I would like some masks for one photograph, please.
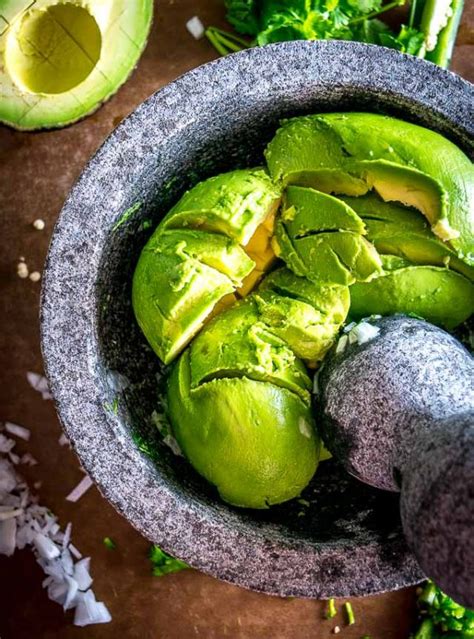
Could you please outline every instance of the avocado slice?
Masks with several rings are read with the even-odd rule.
[[[251,273],[255,264],[240,245],[225,236],[202,231],[186,230],[175,230],[162,232],[160,227],[151,237],[144,249],[146,253],[150,252],[156,254],[178,254],[185,260],[192,258],[228,276],[236,287],[241,286],[243,280]]]
[[[446,266],[461,273],[470,279],[474,281],[474,269],[458,258],[456,254],[448,245],[437,238],[430,230],[426,220],[416,209],[404,207],[393,202],[385,202],[375,194],[371,193],[360,197],[339,196],[363,219],[367,229],[367,239],[373,243],[379,253],[397,255],[405,258],[413,264]]]
[[[470,265],[474,265],[474,170],[469,159],[458,147],[436,132],[395,118],[368,113],[329,113],[286,120],[266,149],[266,159],[272,177],[284,185],[294,184],[313,187],[324,192],[360,196],[373,188],[385,200],[393,200],[418,209],[428,220],[434,233],[442,240],[450,243],[459,258]]]
[[[195,388],[191,387],[190,351],[186,350],[174,366],[168,384],[168,402],[170,419],[174,435],[185,455],[197,472],[215,486],[224,501],[239,507],[263,509],[297,496],[307,485],[316,471],[320,443],[315,431],[312,413],[309,403],[304,401],[296,394],[280,386],[244,377],[215,378]]]
[[[253,296],[262,320],[268,326],[272,333],[283,339],[297,356],[313,366],[322,359],[327,351],[332,345],[338,332],[347,316],[350,303],[349,289],[345,286],[328,286],[316,285],[305,278],[299,277],[285,268],[280,268],[267,276]]]
[[[247,294],[256,285],[275,258],[271,243],[275,215],[280,199],[279,193],[266,173],[262,169],[233,171],[202,182],[185,194],[159,225],[143,250],[134,278],[133,293],[133,305],[138,322],[154,350],[165,363],[171,362],[201,328],[206,321],[233,302],[236,294]]]
[[[143,250],[134,273],[132,289],[132,302],[136,318],[142,330],[153,349],[164,363],[171,362],[200,329],[214,308],[226,295],[233,294],[236,287],[253,267],[253,263],[238,245],[224,236],[196,231],[174,231],[163,233],[157,229]]]
[[[318,284],[327,284],[350,285],[357,281],[369,281],[381,272],[381,264],[379,256],[374,247],[361,235],[352,231],[324,232],[293,240],[290,237],[282,221],[278,219],[273,244],[276,254],[284,260],[289,268],[298,275],[303,276]]]
[[[407,261],[397,256],[388,256],[388,260],[383,259],[386,274],[368,283],[356,283],[350,289],[351,301],[350,314],[351,318],[358,319],[374,314],[387,315],[398,313],[412,313],[449,330],[466,320],[474,311],[474,284],[460,274],[447,269],[434,266],[409,266]]]
[[[268,328],[260,316],[258,305],[253,297],[249,297],[214,318],[194,340],[189,349],[190,354],[191,388],[195,388],[211,379],[226,377],[246,377],[256,380],[265,381],[286,388],[299,395],[308,403],[311,383],[303,363],[297,359],[288,344]]]
[[[145,46],[152,20],[153,0],[139,0],[135,3],[124,0],[90,0],[86,3],[76,0],[60,3],[54,0],[10,0],[0,6],[0,122],[24,130],[64,126],[89,114],[118,90],[133,70]]]
[[[295,186],[288,186],[284,195],[281,218],[291,238],[295,239],[326,231],[347,230],[362,234],[366,233],[365,226],[362,220],[349,205],[337,198],[310,188]]]
[[[171,209],[162,222],[162,228],[195,228],[224,234],[245,246],[256,232],[257,228],[275,213],[280,201],[281,193],[263,169],[244,169],[233,171],[215,176],[199,183],[183,195],[177,204]]]

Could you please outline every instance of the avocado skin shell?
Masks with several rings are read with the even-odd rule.
[[[350,318],[358,319],[372,315],[391,315],[397,313],[414,314],[423,318],[432,323],[450,330],[465,321],[474,311],[474,285],[463,276],[447,269],[433,266],[406,266],[389,272],[368,283],[357,283],[350,288],[351,301]]]
[[[426,220],[422,214],[413,208],[404,207],[394,202],[385,202],[375,194],[371,193],[361,197],[339,196],[346,203],[363,219],[367,229],[367,239],[373,243],[379,253],[397,255],[406,259],[414,264],[442,266],[447,266],[474,281],[474,269],[458,258],[456,254],[447,243],[442,241],[432,233]]]
[[[236,506],[261,509],[295,498],[306,487],[316,470],[320,444],[315,432],[311,409],[295,393],[270,383],[252,380],[244,377],[214,379],[194,389],[190,389],[189,351],[186,351],[174,366],[168,384],[169,413],[175,437],[188,460],[198,472],[217,488],[222,499]]]
[[[333,113],[301,117],[285,121],[266,149],[266,158],[270,172],[274,179],[284,184],[293,183],[309,185],[324,191],[358,196],[364,194],[372,185],[371,174],[379,173],[379,179],[388,180],[391,174],[402,182],[405,168],[405,178],[412,184],[419,182],[421,192],[426,189],[434,209],[428,213],[432,226],[442,219],[461,235],[449,241],[459,257],[470,265],[474,264],[474,170],[470,161],[460,149],[444,137],[428,129],[390,117],[367,113]]]

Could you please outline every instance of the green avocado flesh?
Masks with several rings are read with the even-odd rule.
[[[280,192],[263,169],[238,170],[213,177],[199,183],[184,195],[165,217],[162,223],[164,228],[197,228],[222,233],[234,239],[242,245],[246,245],[258,227],[278,205],[280,200]]]
[[[59,3],[54,0],[8,0],[0,4],[0,122],[25,130],[63,126],[84,117],[117,91],[133,70],[145,46],[152,20],[153,0],[138,0],[134,3],[127,0],[71,0]]]
[[[202,182],[185,194],[159,225],[143,250],[138,262],[133,280],[132,295],[133,308],[138,322],[153,349],[164,363],[171,363],[201,328],[225,297],[234,294],[256,267],[256,262],[248,256],[241,244],[247,243],[256,230],[272,213],[279,201],[279,195],[268,176],[262,169],[233,171]],[[197,221],[203,212],[192,208],[200,200],[207,207],[214,207],[208,217],[209,223],[203,224]]]
[[[358,113],[309,116],[286,121],[265,151],[271,177],[262,169],[237,170],[202,181],[184,195],[158,226],[143,250],[134,273],[132,299],[137,320],[153,349],[165,364],[175,360],[167,385],[168,411],[173,434],[193,468],[216,487],[223,500],[240,507],[265,508],[297,497],[313,477],[322,452],[311,404],[312,380],[308,370],[320,364],[338,336],[347,316],[356,320],[372,315],[412,313],[450,330],[468,318],[474,310],[474,266],[470,265],[472,250],[472,167],[462,152],[438,134],[392,118]]]
[[[304,401],[296,394],[281,386],[244,377],[215,378],[195,388],[191,388],[190,352],[188,349],[173,368],[168,386],[169,412],[174,435],[185,455],[196,470],[217,488],[222,499],[235,506],[262,509],[295,497],[304,489],[316,471],[320,444],[315,432],[314,421],[309,403]]]
[[[298,277],[285,268],[281,268],[266,277],[253,297],[262,320],[273,333],[285,341],[297,357],[314,364],[321,360],[332,345],[338,332],[347,316],[350,304],[350,296],[348,287],[335,285],[331,286],[316,285],[305,278]]]
[[[343,285],[350,285],[357,281],[368,281],[381,272],[381,263],[378,254],[373,246],[361,235],[352,231],[324,232],[292,240],[289,236],[282,221],[277,220],[274,244],[277,255],[297,274],[305,277],[317,283],[325,283]]]
[[[285,192],[281,218],[291,238],[295,239],[327,231],[333,231],[346,230],[365,235],[365,227],[363,222],[353,209],[336,197],[308,188],[293,186],[288,186]]]
[[[446,266],[461,273],[470,279],[474,279],[474,269],[458,258],[454,251],[432,233],[426,220],[419,212],[412,208],[407,208],[392,202],[385,202],[375,194],[370,194],[360,197],[353,197],[341,196],[342,200],[348,204],[363,220],[367,229],[367,239],[373,243],[379,253],[384,254],[398,255],[415,264]]]
[[[396,313],[412,313],[447,329],[451,329],[466,320],[474,311],[474,285],[463,276],[447,269],[433,266],[407,266],[406,260],[392,255],[392,259],[386,265],[387,274],[367,283],[358,283],[350,288],[351,301],[350,314],[351,318],[358,319],[373,314],[388,315]]]
[[[169,363],[186,345],[204,323],[207,317],[222,297],[233,292],[236,287],[227,275],[204,263],[186,252],[186,240],[182,239],[183,232],[177,231],[169,233],[160,249],[145,247],[141,255],[134,274],[132,289],[132,302],[137,321],[153,349],[164,363]],[[149,243],[155,244],[156,240],[153,236]],[[204,246],[207,234],[203,234]],[[178,235],[174,242],[174,234]],[[210,255],[216,259],[210,250]]]
[[[276,233],[274,243],[276,252],[296,274],[308,278],[317,283],[349,285],[358,280],[367,281],[379,273],[381,269],[380,261],[377,252],[362,235],[365,231],[364,223],[358,215],[345,203],[336,198],[310,188],[290,186],[286,189],[282,213],[276,224]]]
[[[305,401],[309,403],[311,383],[303,363],[296,358],[294,353],[286,342],[271,332],[260,318],[258,307],[252,296],[225,311],[212,320],[193,341],[190,352],[191,387],[195,388],[207,380],[219,377],[245,376],[255,380],[265,381],[288,389],[300,395]]]
[[[470,265],[474,265],[474,171],[471,162],[461,150],[441,135],[425,128],[390,117],[367,113],[332,113],[294,118],[285,122],[267,147],[266,157],[271,176],[279,183],[309,186],[328,193],[360,196],[373,189],[385,200],[396,201],[421,211],[429,222],[434,233],[444,241],[448,241],[460,259]]]

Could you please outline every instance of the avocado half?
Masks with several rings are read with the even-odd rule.
[[[152,21],[153,0],[70,0],[64,3],[51,0],[10,0],[0,5],[0,121],[17,129],[28,130],[64,126],[89,114],[118,90],[133,70],[145,46]]]
[[[195,338],[174,367],[169,381],[168,396],[169,415],[174,435],[187,458],[199,473],[217,487],[222,498],[232,504],[243,507],[262,508],[296,497],[306,486],[315,472],[319,457],[320,445],[311,409],[311,382],[302,359],[318,361],[332,345],[347,314],[349,303],[348,287],[320,287],[282,267],[269,274],[256,291],[210,321]]]
[[[312,187],[326,193],[360,196],[374,189],[385,201],[396,201],[419,210],[429,221],[432,231],[442,240],[449,243],[459,258],[470,265],[474,265],[474,169],[468,157],[455,145],[439,134],[423,127],[390,117],[368,113],[329,113],[295,118],[285,121],[266,149],[266,159],[272,177],[284,185],[293,184]]]
[[[304,402],[299,395],[279,385],[246,377],[238,369],[232,376],[227,370],[221,378],[216,370],[212,377],[193,388],[191,382],[192,368],[191,361],[193,344],[182,355],[173,368],[168,385],[168,397],[169,413],[174,435],[186,457],[197,471],[216,487],[222,499],[235,506],[262,509],[295,497],[304,489],[316,471],[319,453],[320,441],[315,432],[314,421],[309,400]]]
[[[432,323],[450,330],[468,319],[474,311],[474,284],[462,275],[448,269],[435,266],[415,265],[397,256],[382,256],[385,274],[369,283],[358,283],[350,288],[351,301],[350,315],[354,320],[373,315],[390,315],[398,313],[413,314]]]
[[[236,300],[235,295],[244,288],[253,288],[275,255],[267,256],[274,216],[280,200],[280,193],[263,169],[249,169],[229,172],[199,183],[184,195],[163,219],[142,251],[133,277],[132,302],[137,321],[153,349],[164,363],[171,363],[212,315]]]

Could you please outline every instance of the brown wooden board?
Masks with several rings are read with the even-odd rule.
[[[38,322],[40,284],[18,278],[15,268],[22,255],[31,271],[42,270],[51,231],[65,197],[90,155],[122,118],[150,94],[185,71],[216,57],[206,40],[196,41],[186,32],[185,21],[197,14],[205,24],[225,25],[223,0],[162,0],[157,4],[154,24],[146,50],[133,76],[115,97],[92,116],[68,128],[51,132],[22,133],[0,126],[0,229],[3,247],[0,256],[1,344],[0,420],[16,422],[32,429],[31,442],[16,445],[20,452],[30,451],[40,464],[21,470],[31,482],[41,481],[40,500],[59,516],[61,523],[73,522],[73,542],[84,554],[92,557],[91,570],[98,599],[105,601],[114,619],[111,624],[77,628],[72,625],[71,612],[65,615],[59,605],[49,601],[41,586],[43,574],[29,551],[17,552],[13,558],[0,557],[0,639],[83,639],[185,639],[189,637],[249,639],[330,639],[335,624],[340,626],[343,639],[358,639],[368,633],[372,639],[406,639],[414,616],[414,593],[412,589],[352,601],[357,624],[346,627],[342,613],[332,621],[324,620],[324,602],[277,598],[246,591],[190,570],[160,578],[152,577],[147,556],[149,545],[93,488],[75,505],[64,498],[83,476],[76,456],[57,442],[61,432],[52,402],[45,400],[27,384],[26,371],[42,372]],[[471,0],[466,7],[452,69],[472,81],[474,77],[474,4]],[[110,552],[101,542],[106,535],[116,541],[117,549]],[[35,230],[31,223],[39,217],[47,222],[44,231]]]

